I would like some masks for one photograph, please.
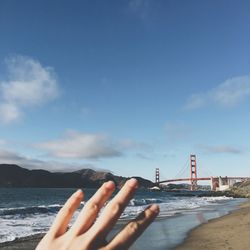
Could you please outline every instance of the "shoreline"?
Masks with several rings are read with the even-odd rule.
[[[0,243],[0,249],[3,250],[34,250],[44,235],[44,234],[39,233],[39,234],[29,236],[20,238],[13,241],[6,242],[2,243]]]
[[[233,250],[235,249],[240,250],[244,250],[249,249],[250,243],[250,201],[247,201],[239,206],[237,209],[232,211],[228,214],[221,217],[209,220],[208,222],[200,225],[191,230],[187,235],[187,236],[181,244],[174,248],[174,250],[206,250],[210,249],[219,250]]]
[[[250,245],[250,238],[238,233],[236,225],[238,223],[242,228],[242,220],[245,228],[239,230],[244,230],[245,234],[249,235],[250,229],[250,200],[236,206],[233,210],[231,210],[225,215],[215,218],[213,214],[205,212],[204,221],[200,224],[195,226],[196,214],[192,214],[183,216],[175,216],[166,220],[163,219],[152,224],[151,229],[145,231],[144,235],[148,240],[153,235],[152,239],[156,245],[158,240],[162,240],[162,244],[157,249],[193,250],[214,249],[218,250],[223,249],[231,250],[235,249],[239,250],[244,249],[248,249]],[[10,242],[0,243],[0,249],[3,250],[34,250],[44,234],[41,234],[20,238]],[[131,249],[140,249],[145,248],[144,241],[139,239]],[[229,234],[240,234],[240,245],[236,245],[230,241],[234,238]],[[186,232],[181,227],[188,222],[190,230]],[[182,240],[176,242],[174,238],[176,233]],[[170,225],[175,222],[179,227],[172,229]],[[218,222],[223,224],[224,227],[221,230],[221,225],[217,225]],[[158,231],[160,227],[165,229],[162,232]],[[247,219],[241,217],[246,215]],[[233,217],[233,222],[231,221],[230,217]],[[229,233],[227,230],[229,227]],[[246,244],[244,245],[245,240]],[[211,231],[212,226],[212,233]]]

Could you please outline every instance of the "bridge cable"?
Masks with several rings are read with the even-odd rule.
[[[189,159],[187,159],[185,163],[178,173],[176,174],[174,178],[176,179],[183,176],[183,175],[187,170],[189,166]]]

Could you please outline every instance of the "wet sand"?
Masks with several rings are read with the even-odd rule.
[[[185,241],[179,246],[174,249],[177,250],[226,250],[246,250],[250,249],[250,202],[243,205],[237,210],[223,217],[212,220],[205,224],[200,225],[189,233]]]
[[[3,250],[34,250],[40,241],[43,235],[40,234],[40,235],[28,237],[16,240],[14,242],[2,243],[0,245],[0,249]]]

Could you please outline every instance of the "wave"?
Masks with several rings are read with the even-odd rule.
[[[219,196],[217,197],[201,197],[201,199],[209,202],[215,202],[226,201],[235,199],[233,197]]]
[[[187,199],[178,199],[171,197],[171,199],[165,197],[157,198],[137,198],[132,199],[129,203],[129,207],[144,207],[151,204],[156,203],[163,207],[165,211],[167,205],[168,209],[169,210],[181,208],[191,209],[216,203],[221,203],[219,202],[227,201],[233,198],[223,196],[219,197],[206,197]],[[59,204],[52,204],[45,206],[46,205],[32,206],[25,207],[5,208],[0,208],[0,216],[26,216],[38,214],[56,214],[63,206]],[[82,202],[81,204],[83,205],[86,203]]]
[[[46,232],[49,228],[62,205],[58,203],[58,204],[43,205],[19,207],[0,208],[1,229],[0,236],[0,243],[10,241],[19,238]],[[135,218],[139,214],[149,205],[153,203],[158,203],[160,207],[160,211],[159,218],[163,218],[172,217],[178,214],[183,214],[183,215],[203,210],[213,210],[221,204],[222,205],[232,199],[232,198],[222,196],[220,197],[185,197],[165,196],[160,194],[160,195],[152,197],[138,196],[131,200],[128,206],[122,214],[118,223],[124,224],[129,220]],[[79,214],[80,210],[79,208],[74,215],[72,222],[76,219]],[[83,200],[80,205],[86,205]]]
[[[195,211],[198,209],[207,209],[212,206],[217,205],[223,204],[223,203],[233,199],[233,198],[229,197],[222,196],[218,197],[191,197],[193,198],[185,197],[170,197],[150,198],[132,199],[129,204],[129,205],[122,214],[121,219],[130,219],[137,216],[141,212],[145,209],[146,206],[154,203],[158,203],[160,207],[160,217],[166,217],[173,216],[177,214],[183,214],[188,213],[191,211]]]
[[[60,209],[62,206],[63,205],[55,204],[51,204],[53,205],[44,206],[46,205],[34,206],[25,207],[7,208],[1,208],[0,211],[0,216],[13,215],[25,215],[40,214],[44,214],[57,213]]]
[[[183,203],[184,201],[186,206],[189,202],[190,204],[190,205],[193,209],[193,206],[200,206],[208,205],[211,203],[221,203],[219,202],[227,201],[233,199],[232,197],[220,196],[218,197],[195,197],[189,198],[185,197],[179,198],[181,197],[170,197],[172,198],[167,197],[153,198],[149,198],[133,199],[129,202],[129,206],[140,206],[149,205],[155,203],[159,204],[163,203],[172,204],[176,204],[178,207],[178,203]],[[192,204],[194,203],[198,203],[196,205]]]
[[[161,199],[149,198],[144,198],[142,199],[132,199],[129,204],[129,206],[140,206],[147,205],[155,203],[161,203],[165,202]]]

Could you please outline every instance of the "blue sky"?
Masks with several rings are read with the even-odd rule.
[[[154,168],[159,167],[163,178],[175,177],[182,167],[188,164],[189,153],[197,154],[199,176],[215,175],[242,176],[249,176],[250,154],[250,115],[249,111],[250,97],[250,3],[244,0],[198,1],[130,0],[92,1],[27,1],[8,0],[0,2],[0,163],[15,163],[27,168],[43,168],[51,171],[72,170],[88,167],[109,170],[119,175],[130,176],[140,176],[150,179],[154,179]]]

